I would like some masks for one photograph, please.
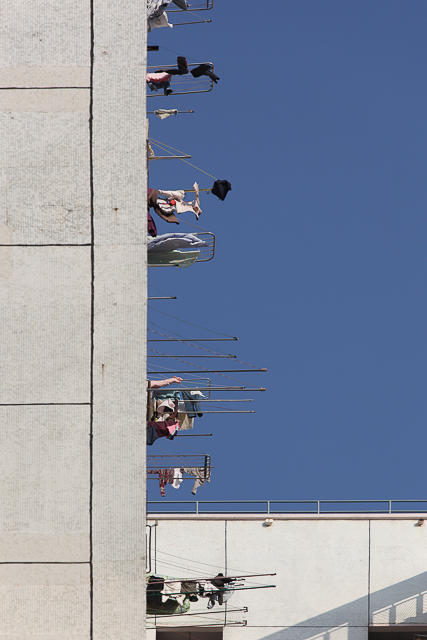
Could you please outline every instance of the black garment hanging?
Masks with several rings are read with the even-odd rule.
[[[177,56],[177,68],[160,69],[155,72],[156,73],[164,72],[170,75],[185,75],[189,73],[188,66],[186,58],[182,56]]]
[[[209,77],[213,80],[214,84],[218,82],[220,78],[215,74],[213,73],[211,64],[202,64],[195,68],[190,71],[191,75],[195,78],[205,75]]]
[[[226,180],[216,180],[211,190],[212,194],[218,197],[222,201],[224,201],[228,193],[228,192],[232,190],[231,183]]]
[[[157,237],[157,229],[154,221],[150,213],[147,210],[147,226],[148,234],[152,237]]]

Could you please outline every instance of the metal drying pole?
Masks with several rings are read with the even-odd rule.
[[[147,354],[147,357],[154,358],[228,358],[235,359],[238,357],[235,355],[230,355],[232,354],[224,355],[155,355]]]
[[[257,372],[266,372],[267,370],[265,367],[260,369],[232,370],[203,370],[203,373],[236,373]],[[178,373],[183,374],[189,374],[202,373],[201,371],[199,372],[192,370],[175,370],[171,371],[167,371],[157,372],[162,374],[173,375]]]
[[[233,338],[212,339],[214,338],[196,339],[179,338],[163,339],[147,339],[147,342],[195,342],[218,341],[237,341],[240,339],[236,337],[231,337]]]

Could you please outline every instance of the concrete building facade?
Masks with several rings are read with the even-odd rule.
[[[262,574],[277,573],[275,577],[249,578],[246,586],[276,584],[275,588],[252,589],[237,591],[225,606],[216,606],[209,614],[204,598],[192,605],[189,614],[167,618],[149,617],[148,640],[175,640],[187,638],[209,640],[368,640],[413,640],[415,633],[427,634],[427,527],[418,521],[426,514],[367,515],[363,514],[334,515],[226,514],[206,515],[150,514],[147,524],[154,525],[151,546],[152,572],[184,578],[215,576],[220,570],[226,575]],[[248,608],[247,612],[229,612],[244,607]],[[268,518],[274,520],[270,526],[264,521]]]
[[[0,639],[31,637],[41,640],[139,639],[144,637],[144,551],[145,493],[146,213],[146,122],[145,117],[146,2],[124,4],[115,0],[5,0],[1,6],[0,69],[0,137],[3,143],[0,164],[0,324],[2,330],[0,404],[3,462],[1,469],[3,491],[0,524]]]

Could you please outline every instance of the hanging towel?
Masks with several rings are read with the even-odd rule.
[[[162,190],[158,190],[159,195],[169,199],[173,199],[177,201],[181,201],[184,199],[185,195],[185,191],[183,190]]]
[[[175,109],[169,109],[171,110],[163,109],[158,109],[154,112],[157,117],[158,117],[163,120],[173,115],[177,115],[179,110]]]
[[[196,181],[193,185],[193,189],[195,190],[195,203],[193,207],[193,208],[195,212],[197,220],[202,212],[200,205],[199,190],[199,186],[197,182]]]
[[[149,18],[147,21],[147,28],[150,33],[153,29],[165,27],[173,28],[173,25],[168,22],[168,17],[165,11],[156,18]]]
[[[170,0],[147,0],[147,18],[151,19],[159,17],[163,13],[170,3]]]
[[[180,468],[174,468],[173,472],[174,472],[172,487],[175,489],[179,489],[180,486],[182,482],[182,473]]]
[[[230,183],[226,180],[216,180],[211,190],[212,194],[216,196],[222,201],[224,201],[227,194],[232,188]]]
[[[178,408],[178,414],[177,418],[180,424],[180,430],[188,430],[193,429],[194,423],[194,418],[191,418],[185,413],[180,412]]]

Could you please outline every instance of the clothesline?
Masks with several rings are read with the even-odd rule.
[[[178,153],[185,153],[163,143],[160,143],[160,142],[151,138],[150,137],[150,142],[155,144],[161,148],[164,147],[168,147],[161,150],[163,150],[171,155],[173,155],[168,150],[168,149],[172,149],[174,151]],[[181,159],[181,160],[185,162],[194,168],[211,177],[215,180],[219,179],[189,162],[185,160]]]

